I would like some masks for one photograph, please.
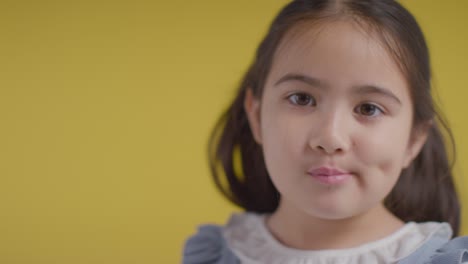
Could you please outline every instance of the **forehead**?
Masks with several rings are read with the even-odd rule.
[[[293,73],[307,74],[324,81],[335,87],[366,84],[383,86],[393,90],[398,95],[408,94],[407,83],[396,62],[382,43],[377,33],[374,33],[366,28],[349,21],[334,21],[315,24],[301,24],[289,31],[283,39],[276,51],[269,77],[267,81],[267,86],[283,75]]]

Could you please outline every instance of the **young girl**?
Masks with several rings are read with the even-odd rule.
[[[287,5],[277,16],[259,47],[254,62],[244,77],[237,96],[214,130],[210,145],[211,169],[217,186],[228,199],[245,209],[245,213],[233,215],[225,226],[205,225],[187,241],[184,251],[184,263],[401,263],[461,263],[468,261],[467,238],[450,239],[459,232],[459,203],[453,182],[441,129],[445,127],[436,113],[430,92],[430,67],[427,47],[422,32],[411,14],[394,0],[296,0]]]

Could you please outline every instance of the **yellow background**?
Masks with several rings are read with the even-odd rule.
[[[258,0],[142,1],[0,1],[0,263],[179,263],[184,239],[195,230],[197,224],[209,222],[222,223],[235,208],[221,198],[211,183],[205,154],[207,137],[216,119],[233,95],[236,85],[252,58],[257,45],[274,15],[286,1]],[[459,156],[457,168],[459,188],[466,190],[468,186],[460,177],[467,168],[468,128],[466,120],[468,41],[468,2],[459,0],[443,1],[409,0],[403,2],[417,17],[427,35],[432,54],[435,83],[442,105],[455,133]],[[464,233],[468,231],[468,221],[465,216],[463,223]]]

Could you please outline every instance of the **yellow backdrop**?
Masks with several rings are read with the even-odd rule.
[[[207,222],[223,223],[231,211],[236,210],[219,196],[210,180],[205,155],[206,139],[216,119],[233,95],[235,87],[250,61],[260,39],[274,15],[286,1],[258,0],[221,1],[217,0],[181,1],[0,1],[0,14],[0,263],[10,264],[19,263],[179,263],[184,239],[195,230],[197,224]],[[466,119],[468,40],[468,1],[444,1],[408,0],[404,2],[420,21],[427,35],[433,58],[436,88],[456,136],[459,156],[457,170],[459,178],[467,168],[468,126]],[[466,190],[468,185],[457,178],[459,188]],[[463,222],[464,233],[468,231],[468,220]]]

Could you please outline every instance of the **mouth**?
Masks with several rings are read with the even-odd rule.
[[[307,172],[312,178],[320,182],[321,183],[328,185],[334,185],[343,183],[353,176],[352,172],[342,170],[337,168],[329,167],[318,167],[320,168],[315,168],[308,171]]]

